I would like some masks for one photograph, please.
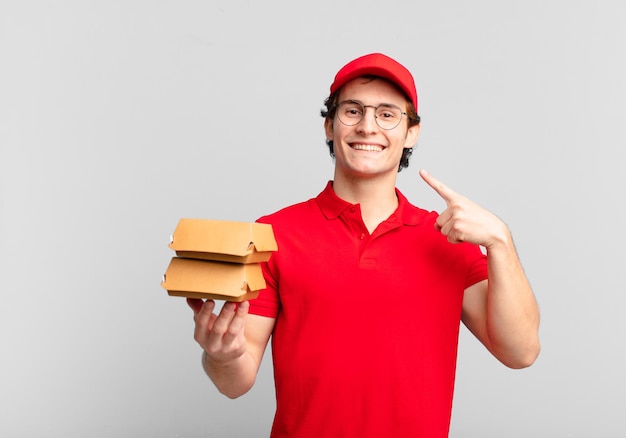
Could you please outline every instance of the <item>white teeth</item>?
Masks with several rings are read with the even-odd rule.
[[[352,147],[357,150],[370,151],[374,151],[379,152],[383,150],[384,149],[380,146],[376,145],[364,144],[356,144],[352,145]]]

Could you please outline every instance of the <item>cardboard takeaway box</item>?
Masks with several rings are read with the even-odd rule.
[[[267,224],[199,219],[180,219],[168,246],[175,251],[177,256],[172,258],[163,278],[161,285],[172,296],[224,300],[239,302],[256,298],[259,292],[266,287],[260,263],[268,260],[273,252],[278,250],[271,225]]]
[[[162,287],[166,289],[171,296],[233,301],[238,302],[256,298],[260,292],[266,285],[261,268],[259,264],[239,264],[224,262],[217,262],[173,257],[163,277]]]
[[[271,225],[267,224],[201,219],[180,219],[168,246],[175,251],[177,255],[181,257],[238,263],[257,263],[267,261],[273,252],[277,250],[277,246]]]

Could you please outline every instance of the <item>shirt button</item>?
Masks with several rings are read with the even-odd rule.
[[[362,240],[365,238],[365,234],[363,232],[360,237],[361,241]]]
[[[351,207],[350,208],[350,212],[353,213],[355,212],[355,207],[353,206]]]

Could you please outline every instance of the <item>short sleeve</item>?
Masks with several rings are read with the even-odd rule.
[[[272,265],[270,257],[270,261],[261,263],[261,265],[266,283],[266,289],[261,290],[257,298],[250,301],[250,306],[249,313],[261,316],[276,318],[280,307],[280,302],[278,290],[278,284],[272,272],[272,268],[276,268]]]

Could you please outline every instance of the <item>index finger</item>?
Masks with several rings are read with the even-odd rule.
[[[440,181],[434,177],[425,169],[421,169],[419,173],[423,180],[434,190],[440,195],[447,204],[451,204],[450,203],[456,195],[456,192],[455,192]]]

